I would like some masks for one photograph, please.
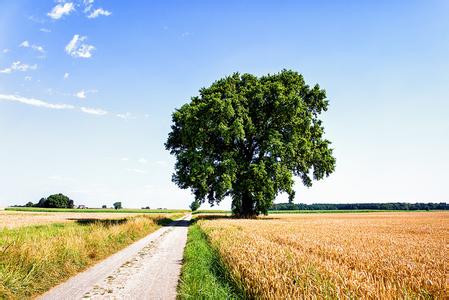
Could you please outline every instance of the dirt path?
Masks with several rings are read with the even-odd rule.
[[[178,280],[180,273],[184,247],[186,243],[188,224],[191,216],[189,215],[153,233],[113,255],[87,270],[71,278],[64,283],[52,289],[38,299],[170,299],[175,299]]]

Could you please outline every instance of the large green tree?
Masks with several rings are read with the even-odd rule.
[[[305,186],[312,186],[312,179],[319,180],[333,172],[336,161],[332,154],[329,141],[324,138],[324,129],[319,115],[328,108],[325,91],[317,85],[311,87],[306,84],[302,75],[294,71],[284,70],[277,74],[259,77],[249,74],[237,74],[215,81],[210,87],[201,89],[199,96],[193,97],[190,103],[184,105],[173,113],[172,118],[173,124],[165,146],[177,159],[173,180],[180,188],[192,190],[196,201],[202,203],[207,200],[210,204],[217,204],[227,196],[232,196],[232,209],[234,214],[241,217],[252,217],[260,213],[266,214],[276,196],[281,192],[288,192],[290,201],[294,199],[293,176],[299,176]]]
[[[74,201],[68,197],[60,193],[59,194],[55,194],[51,195],[47,198],[41,198],[39,202],[36,206],[38,207],[53,208],[73,208],[74,206]]]

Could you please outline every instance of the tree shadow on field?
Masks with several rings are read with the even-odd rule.
[[[111,226],[120,225],[125,223],[129,220],[125,218],[119,219],[102,219],[88,218],[84,219],[68,218],[68,220],[70,220],[74,221],[78,224],[82,225],[86,225],[97,224],[102,225],[107,227]]]
[[[173,221],[169,223],[169,224],[164,225],[166,226],[175,227],[187,227],[192,223],[188,220],[181,220],[175,221],[171,220]]]
[[[131,218],[111,219],[105,219],[85,218],[81,219],[73,218],[68,218],[67,220],[75,221],[77,224],[84,225],[88,225],[97,224],[108,227],[118,225],[124,224],[131,220],[129,219]],[[183,220],[177,221],[173,219],[169,218],[159,218],[157,219],[152,219],[152,221],[156,224],[160,226],[188,226],[188,221]]]
[[[198,215],[197,214],[196,219],[201,220],[216,220],[220,219],[237,220],[262,220],[275,220],[279,218],[264,216],[260,216],[253,218],[243,218],[230,215]]]

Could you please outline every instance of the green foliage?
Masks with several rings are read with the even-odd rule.
[[[306,187],[312,185],[312,179],[318,180],[332,173],[335,167],[335,161],[329,141],[324,138],[324,129],[318,115],[327,110],[328,102],[324,91],[317,85],[309,87],[298,72],[284,70],[277,74],[258,77],[248,74],[236,74],[217,81],[207,88],[201,88],[199,96],[193,97],[190,103],[184,105],[172,114],[173,124],[165,146],[177,159],[173,180],[180,188],[192,190],[196,200],[202,203],[207,201],[211,204],[220,203],[227,195],[233,198],[232,207],[234,214],[244,217],[251,217],[260,213],[266,214],[279,192],[287,192],[292,201],[294,197],[293,184],[293,176],[299,176]]]
[[[25,205],[26,207],[37,206],[35,207],[48,208],[73,208],[74,206],[74,201],[68,197],[60,193],[58,194],[51,195],[47,198],[41,198],[37,204],[33,206],[33,203],[29,202]]]
[[[116,209],[122,209],[122,203],[120,202],[115,202],[113,205],[114,209],[118,210]]]
[[[230,277],[218,254],[209,244],[204,234],[197,224],[193,224],[189,229],[187,242],[184,253],[184,260],[181,277],[178,288],[178,298],[183,299],[244,299],[243,294],[236,286]]]
[[[313,204],[305,204],[301,203],[297,204],[293,203],[282,203],[274,204],[269,210],[285,210],[289,211],[294,210],[339,210],[337,211],[346,210],[382,210],[386,211],[399,210],[449,210],[449,204],[443,203],[404,203],[398,202],[396,203],[368,203],[326,204],[321,203]]]
[[[190,204],[190,208],[192,211],[193,212],[199,209],[199,208],[201,204],[199,201],[195,200]]]

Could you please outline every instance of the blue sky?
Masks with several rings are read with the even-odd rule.
[[[445,1],[169,1],[64,1],[0,0],[0,206],[26,203],[59,191],[68,195],[77,203],[94,207],[120,201],[127,207],[143,206],[177,208],[187,207],[193,198],[188,191],[180,190],[171,182],[174,160],[163,147],[171,122],[171,113],[197,93],[198,89],[234,72],[264,74],[277,72],[284,68],[300,71],[309,84],[319,83],[327,92],[330,103],[329,111],[323,116],[327,136],[333,143],[337,160],[336,173],[308,189],[296,184],[296,202],[377,202],[398,201],[411,202],[448,201],[449,135],[449,3]],[[227,199],[220,208],[229,208],[231,203]]]

